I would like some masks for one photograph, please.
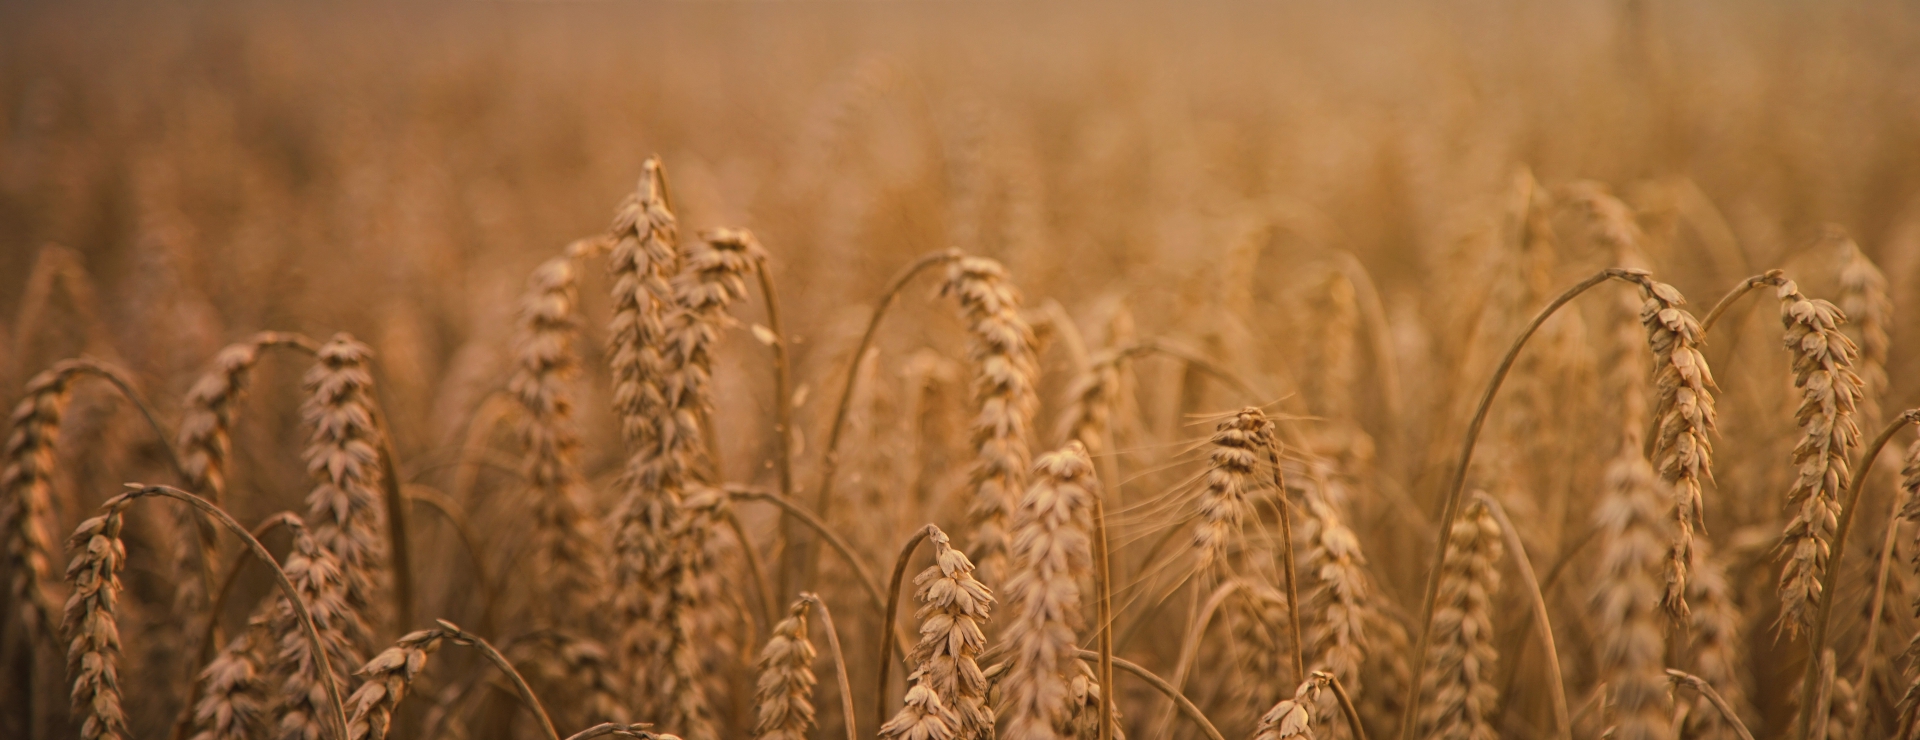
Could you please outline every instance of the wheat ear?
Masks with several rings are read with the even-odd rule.
[[[316,363],[304,378],[307,397],[300,411],[311,432],[303,456],[316,485],[307,497],[307,511],[303,519],[315,544],[329,553],[339,572],[315,576],[330,584],[337,578],[340,614],[352,613],[356,624],[374,606],[374,595],[381,586],[386,557],[385,544],[380,532],[386,512],[380,490],[385,439],[375,420],[368,347],[341,333],[319,348]],[[366,645],[364,624],[360,633],[349,638],[354,645]],[[358,665],[357,659],[343,665]]]
[[[348,740],[384,740],[387,736],[393,712],[427,661],[429,654],[437,650],[447,634],[438,628],[409,633],[365,664],[357,673],[363,677],[363,683],[347,700],[352,713],[348,727]]]
[[[1281,700],[1262,716],[1253,740],[1285,740],[1290,737],[1311,740],[1315,737],[1313,712],[1320,705],[1320,695],[1330,682],[1331,675],[1318,672],[1300,683],[1293,697]]]
[[[121,644],[116,610],[121,583],[118,577],[125,564],[126,548],[120,538],[123,524],[122,511],[131,498],[117,497],[103,507],[104,512],[83,522],[70,538],[70,546],[79,552],[66,570],[71,592],[65,608],[64,629],[69,641],[68,659],[73,715],[80,723],[80,737],[84,740],[119,740],[127,736],[126,718],[122,709],[118,667]]]
[[[755,695],[755,721],[751,735],[757,740],[804,740],[815,725],[815,709],[811,699],[817,680],[810,666],[818,654],[809,641],[807,617],[812,602],[803,598],[792,603],[788,616],[773,627],[772,635],[762,649],[756,664],[759,675]]]
[[[287,521],[294,533],[293,546],[283,566],[298,595],[279,600],[268,625],[275,642],[275,678],[280,691],[274,707],[275,725],[272,731],[278,740],[321,740],[325,735],[320,722],[321,701],[331,691],[344,691],[345,680],[321,668],[325,665],[348,666],[361,664],[359,645],[368,641],[370,630],[348,600],[348,570],[335,552],[323,546],[310,528],[291,518]],[[316,655],[311,643],[304,639],[298,614],[287,598],[299,598],[304,604],[321,639],[325,656]]]
[[[1803,398],[1796,416],[1804,432],[1793,453],[1798,475],[1787,497],[1791,515],[1779,546],[1785,561],[1778,590],[1782,606],[1781,627],[1790,635],[1810,628],[1824,591],[1819,578],[1826,569],[1840,512],[1840,496],[1853,477],[1848,459],[1861,442],[1854,417],[1861,395],[1861,379],[1852,371],[1857,352],[1852,341],[1838,330],[1847,318],[1830,302],[1805,298],[1792,280],[1780,279],[1774,284],[1781,304],[1781,320],[1786,329],[1784,344],[1794,355],[1795,384]]]
[[[914,579],[921,638],[908,657],[915,668],[908,678],[915,688],[933,692],[935,703],[913,711],[931,711],[927,708],[936,706],[950,736],[962,740],[985,740],[992,737],[995,717],[988,705],[988,683],[976,661],[987,647],[983,630],[995,601],[992,591],[974,577],[975,567],[962,551],[951,547],[947,534],[933,527],[927,537],[933,548],[933,564]],[[890,727],[900,720],[899,715],[882,727]]]
[[[1605,492],[1596,512],[1596,524],[1601,530],[1603,548],[1592,603],[1600,633],[1594,660],[1609,697],[1611,736],[1623,740],[1662,740],[1673,737],[1667,704],[1667,677],[1664,672],[1666,630],[1661,615],[1663,562],[1670,537],[1664,530],[1668,523],[1665,512],[1669,496],[1636,445],[1628,441],[1605,471]]]
[[[596,547],[601,541],[580,502],[581,476],[576,459],[580,442],[572,417],[573,399],[568,387],[579,363],[573,345],[579,334],[575,270],[570,254],[546,260],[532,272],[520,303],[515,372],[508,385],[508,392],[519,404],[523,415],[518,432],[526,455],[523,468],[536,494],[534,505],[535,571],[542,583],[549,584],[552,598],[534,599],[543,619],[551,623],[591,613],[603,579],[598,565],[605,560]]]
[[[1497,565],[1502,553],[1500,528],[1484,506],[1472,503],[1452,525],[1452,541],[1441,568],[1443,576],[1433,620],[1436,634],[1433,655],[1420,679],[1424,694],[1432,700],[1421,708],[1420,721],[1421,736],[1475,740],[1496,737],[1490,724],[1498,697],[1490,675],[1498,659],[1492,623],[1492,600],[1499,587],[1500,575]]]
[[[1068,676],[1075,671],[1076,632],[1085,625],[1081,612],[1079,581],[1090,577],[1091,553],[1089,532],[1093,497],[1098,494],[1091,464],[1079,442],[1070,442],[1063,449],[1043,456],[1033,466],[1034,481],[1015,509],[1008,554],[1010,573],[1005,586],[1010,617],[1004,634],[1011,665],[1000,683],[1007,719],[1006,736],[1012,740],[1044,740],[1071,735]]]
[[[203,687],[201,697],[194,706],[191,720],[204,728],[193,736],[193,740],[249,740],[260,735],[265,713],[266,671],[264,651],[265,619],[250,620],[246,628],[220,651],[198,675]]]
[[[989,259],[968,257],[954,261],[941,291],[956,298],[971,335],[970,356],[975,368],[973,395],[978,412],[972,428],[972,440],[978,454],[970,477],[975,495],[968,515],[973,531],[967,551],[990,578],[1006,577],[999,565],[1007,558],[1009,509],[1025,488],[1030,460],[1031,425],[1038,402],[1035,389],[1038,370],[1033,329],[1019,312],[1021,298],[999,263]]]

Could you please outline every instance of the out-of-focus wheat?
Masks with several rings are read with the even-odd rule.
[[[1019,313],[1021,298],[999,263],[985,258],[963,258],[953,263],[941,291],[956,298],[972,337],[969,353],[975,368],[972,390],[978,413],[972,424],[972,437],[977,455],[971,474],[974,496],[969,513],[972,530],[967,551],[990,580],[1008,576],[1000,567],[1007,555],[1009,512],[1026,485],[1030,456],[1032,419],[1038,403],[1035,387],[1038,373],[1033,329]]]
[[[1851,479],[1850,457],[1861,441],[1854,417],[1861,395],[1861,380],[1852,369],[1858,352],[1852,342],[1838,328],[1847,319],[1833,303],[1804,296],[1793,281],[1779,278],[1775,284],[1780,303],[1781,320],[1786,329],[1784,344],[1792,354],[1795,384],[1802,396],[1797,418],[1804,432],[1792,455],[1798,475],[1788,495],[1790,515],[1780,547],[1785,564],[1780,577],[1781,628],[1793,635],[1810,627],[1822,591],[1821,578],[1825,571],[1839,512],[1839,497]]]

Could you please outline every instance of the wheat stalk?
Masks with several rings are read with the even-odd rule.
[[[970,476],[975,496],[968,514],[973,530],[967,552],[991,579],[1005,576],[1001,567],[1009,550],[1008,515],[1015,498],[1025,489],[1030,458],[1031,424],[1038,403],[1035,388],[1038,372],[1033,329],[1018,311],[1022,300],[1000,264],[987,258],[961,258],[951,264],[942,292],[957,299],[971,336],[969,355],[974,365],[973,398],[979,411],[972,428],[972,440],[978,454]]]
[[[193,708],[192,721],[205,728],[193,736],[193,740],[248,740],[260,736],[265,710],[266,689],[263,639],[266,630],[265,619],[254,619],[209,662],[199,675],[203,687],[200,699]]]
[[[368,347],[341,333],[319,348],[316,363],[303,380],[308,396],[300,411],[311,432],[303,457],[316,484],[307,497],[307,511],[303,519],[315,544],[329,553],[338,570],[340,613],[353,613],[356,622],[374,606],[374,594],[382,583],[386,554],[379,528],[386,513],[379,490],[384,438],[375,421]],[[364,628],[351,639],[355,645],[365,645]],[[323,579],[330,581],[337,576],[328,573]],[[357,659],[343,665],[358,665]]]
[[[448,635],[438,628],[408,633],[365,664],[357,673],[363,677],[363,682],[347,700],[352,712],[348,727],[348,740],[382,740],[387,737],[393,712],[432,653]]]
[[[72,589],[65,608],[63,630],[69,640],[68,659],[73,716],[79,721],[79,736],[84,740],[119,740],[128,736],[127,720],[121,705],[119,666],[121,639],[116,611],[121,587],[119,575],[125,564],[127,550],[121,539],[124,506],[132,499],[122,496],[111,501],[100,514],[81,523],[70,539],[70,547],[78,551],[65,573]]]
[[[1419,714],[1421,737],[1472,740],[1496,737],[1490,724],[1499,695],[1490,675],[1498,659],[1492,624],[1492,600],[1499,587],[1500,575],[1497,565],[1503,551],[1499,526],[1485,507],[1473,502],[1452,525],[1452,542],[1441,567],[1442,579],[1433,620],[1436,638],[1432,657],[1420,679],[1423,695],[1432,697]]]
[[[523,469],[536,494],[534,506],[535,572],[552,597],[533,600],[544,621],[551,623],[591,614],[603,579],[597,545],[602,542],[582,508],[577,454],[580,442],[572,417],[573,398],[567,387],[579,364],[572,346],[579,335],[574,265],[570,254],[543,261],[532,273],[520,303],[515,372],[508,385],[508,392],[520,405],[523,414],[518,436],[527,453]]]
[[[817,654],[808,637],[807,615],[812,602],[803,598],[792,603],[787,618],[776,624],[756,663],[759,675],[755,695],[755,719],[752,735],[756,740],[804,740],[815,725],[815,709],[811,700],[817,680],[810,666]]]
[[[1830,302],[1805,298],[1792,280],[1780,279],[1774,283],[1781,305],[1781,320],[1786,329],[1784,344],[1794,355],[1795,384],[1803,398],[1796,416],[1804,432],[1793,453],[1798,475],[1787,497],[1791,515],[1779,546],[1785,560],[1778,587],[1782,613],[1780,623],[1784,631],[1793,635],[1812,626],[1815,607],[1824,594],[1819,577],[1825,571],[1834,537],[1842,491],[1848,487],[1852,475],[1848,459],[1861,442],[1854,417],[1861,395],[1861,380],[1852,369],[1858,352],[1851,341],[1837,329],[1847,318]]]
[[[1600,632],[1594,659],[1601,680],[1606,683],[1611,711],[1611,736],[1623,740],[1659,740],[1672,737],[1666,699],[1668,678],[1664,672],[1665,630],[1661,614],[1663,564],[1670,535],[1666,534],[1665,493],[1657,476],[1630,440],[1605,470],[1605,492],[1596,512],[1596,523],[1602,533],[1602,553],[1591,603]]]

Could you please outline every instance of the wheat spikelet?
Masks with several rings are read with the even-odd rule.
[[[1367,563],[1356,534],[1345,525],[1335,498],[1325,489],[1334,477],[1332,470],[1316,470],[1304,495],[1309,523],[1301,569],[1308,588],[1302,600],[1303,627],[1309,670],[1331,672],[1352,693],[1363,692],[1363,668],[1370,652],[1366,626],[1383,618],[1370,600],[1371,583],[1366,569]],[[1334,729],[1332,697],[1323,695],[1314,709],[1318,731],[1337,737],[1345,730]],[[1328,466],[1325,460],[1315,459],[1311,464],[1319,469]]]
[[[203,729],[193,736],[193,740],[249,740],[260,736],[264,714],[266,688],[263,639],[266,629],[265,619],[253,619],[242,632],[221,649],[200,673],[202,685],[201,697],[194,707],[193,721]]]
[[[975,567],[962,551],[952,548],[948,536],[935,527],[928,538],[933,548],[933,564],[915,577],[915,597],[922,605],[916,613],[922,636],[909,657],[916,667],[908,680],[935,693],[949,733],[958,740],[984,740],[991,737],[995,718],[987,705],[988,683],[976,661],[987,645],[983,631],[995,599],[990,590],[973,576]]]
[[[1072,674],[1067,683],[1068,691],[1068,726],[1072,729],[1066,736],[1082,740],[1097,740],[1100,732],[1100,710],[1102,685],[1094,670],[1085,660],[1076,659],[1072,661]],[[1125,740],[1126,735],[1122,727],[1122,718],[1117,702],[1110,706],[1109,714],[1115,740]]]
[[[303,456],[317,485],[308,495],[304,521],[317,545],[327,550],[339,564],[344,608],[360,615],[368,614],[383,577],[385,542],[380,530],[385,513],[380,486],[382,434],[374,419],[369,349],[343,332],[318,349],[316,365],[305,375],[304,386],[308,396],[301,408],[302,417],[312,430]],[[356,637],[354,645],[367,644]],[[358,659],[341,665],[358,665]]]
[[[1861,396],[1860,379],[1853,371],[1857,348],[1838,328],[1847,318],[1830,302],[1805,298],[1792,280],[1781,279],[1776,283],[1786,335],[1783,343],[1794,355],[1795,384],[1803,398],[1796,417],[1804,432],[1793,453],[1798,476],[1787,497],[1791,515],[1779,547],[1785,560],[1778,589],[1782,605],[1781,626],[1790,635],[1809,627],[1821,595],[1821,583],[1839,513],[1838,497],[1850,481],[1849,459],[1859,444],[1859,431],[1853,418]]]
[[[1714,687],[1736,712],[1750,712],[1743,684],[1747,669],[1741,625],[1743,621],[1723,564],[1715,557],[1710,542],[1704,540],[1695,547],[1692,576],[1689,580],[1689,597],[1692,605],[1689,634],[1692,640],[1691,671]],[[1738,737],[1737,730],[1706,696],[1695,697],[1682,736],[1704,740],[1730,740]]]
[[[1033,329],[1019,313],[1021,298],[999,263],[985,258],[963,258],[953,263],[941,292],[956,297],[972,338],[969,353],[976,370],[972,390],[978,413],[972,424],[972,440],[978,455],[970,475],[974,496],[969,512],[972,531],[967,552],[990,579],[1001,577],[1008,546],[1008,513],[1016,498],[1027,486],[1032,418],[1038,403],[1035,388],[1038,370]]]
[[[1841,261],[1838,275],[1840,286],[1839,308],[1849,321],[1843,329],[1858,347],[1858,361],[1855,369],[1861,380],[1862,399],[1860,409],[1862,427],[1877,428],[1880,424],[1879,399],[1888,389],[1887,365],[1891,344],[1889,329],[1893,322],[1893,306],[1886,277],[1845,232],[1836,230],[1828,236],[1837,243]]]
[[[365,664],[356,674],[364,677],[363,682],[346,701],[352,714],[348,722],[348,740],[383,740],[387,736],[393,712],[420,671],[424,668],[429,654],[437,650],[446,634],[437,628],[409,633]]]
[[[1603,549],[1592,602],[1600,634],[1594,659],[1602,681],[1606,683],[1612,709],[1610,736],[1624,740],[1658,740],[1672,737],[1666,701],[1668,678],[1664,672],[1665,624],[1661,618],[1662,576],[1666,545],[1664,500],[1658,479],[1636,445],[1625,445],[1605,472],[1605,491],[1595,516],[1601,531]]]
[[[957,737],[954,727],[957,719],[941,702],[938,696],[931,688],[916,682],[907,692],[901,709],[880,729],[880,737],[884,740],[953,740]]]
[[[756,664],[759,675],[755,696],[755,722],[752,733],[755,740],[804,740],[815,725],[815,710],[811,698],[817,681],[811,667],[817,653],[809,641],[807,619],[810,602],[803,599],[792,603],[788,617],[776,625]]]
[[[523,415],[518,432],[527,453],[523,468],[536,494],[534,505],[534,574],[547,587],[547,598],[534,599],[540,620],[550,624],[576,620],[593,612],[602,577],[598,567],[603,560],[596,546],[601,542],[580,502],[581,477],[576,460],[580,443],[572,418],[573,400],[567,386],[578,367],[573,345],[578,333],[574,268],[570,256],[558,256],[539,265],[530,277],[520,303],[515,372],[508,385],[508,393],[520,404]]]
[[[1315,725],[1320,721],[1314,714],[1321,705],[1323,691],[1330,681],[1322,673],[1310,677],[1299,685],[1292,697],[1278,702],[1262,716],[1253,740],[1284,740],[1288,738],[1299,738],[1311,740],[1315,737]]]
[[[1079,580],[1090,575],[1091,557],[1088,533],[1096,482],[1083,446],[1071,441],[1063,449],[1043,456],[1033,466],[1034,481],[1015,510],[1008,555],[1011,573],[1006,583],[1008,619],[1005,637],[1011,665],[1000,683],[1007,722],[1004,736],[1012,740],[1043,740],[1071,736],[1068,678],[1078,662],[1075,632],[1082,626]]]
[[[370,630],[348,601],[348,571],[336,553],[322,545],[314,534],[296,519],[289,517],[287,522],[294,531],[293,547],[282,567],[310,613],[331,666],[361,665],[361,656],[358,645],[367,643]],[[275,642],[274,681],[280,689],[274,707],[275,724],[270,735],[279,740],[320,740],[326,736],[323,717],[329,700],[320,664],[302,631],[296,611],[284,596],[277,597],[268,628]],[[343,684],[338,687],[344,694],[344,679],[335,678]]]
[[[1218,424],[1211,442],[1210,466],[1203,479],[1203,487],[1197,500],[1198,516],[1193,542],[1199,567],[1204,570],[1223,566],[1244,519],[1252,513],[1251,491],[1261,483],[1256,476],[1258,464],[1266,448],[1271,427],[1265,415],[1259,409],[1249,407]]]
[[[84,373],[104,366],[82,360],[68,360],[57,363],[28,381],[23,399],[14,407],[0,472],[0,510],[4,519],[9,595],[30,635],[48,627],[53,611],[45,585],[49,573],[52,547],[47,529],[54,495],[52,478],[61,420],[68,406],[73,383]]]
[[[84,740],[118,740],[127,736],[127,721],[121,705],[119,666],[121,639],[116,611],[121,587],[119,575],[125,564],[126,550],[121,538],[122,512],[127,498],[123,495],[107,502],[103,513],[83,522],[70,538],[70,547],[79,551],[65,572],[72,589],[65,608],[63,630],[69,642],[68,661],[73,715],[79,724],[79,736]]]
[[[1420,680],[1426,702],[1419,711],[1420,737],[1448,740],[1491,740],[1497,736],[1490,724],[1498,697],[1492,674],[1498,657],[1491,618],[1492,601],[1501,579],[1497,565],[1503,553],[1499,526],[1484,506],[1472,502],[1453,524],[1452,536],[1445,556],[1434,618],[1434,638],[1427,670]]]

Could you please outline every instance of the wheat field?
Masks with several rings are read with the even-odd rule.
[[[0,467],[0,737],[109,739],[1176,740],[1920,738],[1920,289],[1920,7],[1888,0],[1253,3],[720,2],[254,3],[0,4]]]

